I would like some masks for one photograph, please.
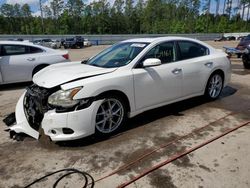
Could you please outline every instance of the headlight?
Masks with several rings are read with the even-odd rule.
[[[82,88],[83,87],[78,87],[68,90],[60,90],[56,92],[49,96],[48,101],[49,104],[53,106],[58,106],[67,108],[72,107],[80,102],[78,101],[80,100],[74,100],[73,98]]]

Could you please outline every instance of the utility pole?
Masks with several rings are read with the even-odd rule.
[[[206,20],[207,18],[206,23],[207,21],[206,26],[206,31],[208,34],[209,20],[210,12],[211,0],[208,0],[207,3],[207,16]]]
[[[216,5],[216,16],[220,15],[219,14],[220,0],[217,0]]]
[[[43,35],[44,33],[44,26],[43,13],[42,2],[41,1],[43,0],[39,0],[40,7],[41,15],[42,31]]]
[[[227,0],[224,0],[223,13],[224,16],[225,12]]]

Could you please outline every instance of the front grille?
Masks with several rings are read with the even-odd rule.
[[[51,89],[43,88],[38,86],[34,84],[28,87],[24,99],[24,109],[26,117],[29,123],[32,128],[38,131],[44,116],[44,113],[48,111],[50,108],[47,103],[49,95],[53,92]]]

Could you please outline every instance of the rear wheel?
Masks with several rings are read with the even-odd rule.
[[[109,97],[105,98],[101,105],[100,105],[96,115],[95,124],[96,133],[103,136],[110,136],[112,135],[120,129],[124,123],[127,117],[126,118],[127,113],[127,109],[124,101],[121,97],[117,96],[112,96],[114,97]]]
[[[223,81],[224,83],[222,75],[219,73],[215,73],[211,75],[207,83],[205,94],[205,97],[209,99],[210,100],[214,100],[218,98],[221,93],[221,92],[223,88]]]

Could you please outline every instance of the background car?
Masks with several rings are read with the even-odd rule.
[[[88,47],[92,45],[92,44],[88,39],[84,39],[84,46]]]
[[[242,59],[243,65],[245,69],[250,69],[250,46],[247,46],[244,53],[242,55]]]
[[[243,37],[242,37],[240,41],[236,47],[237,48],[235,49],[240,51],[240,53],[236,53],[237,57],[240,58],[241,58],[243,53],[244,53],[245,49],[250,46],[250,35],[247,36]]]
[[[247,36],[241,39],[236,48],[236,49],[241,50],[245,50],[250,44],[250,35]]]
[[[226,39],[227,41],[231,41],[236,40],[236,37],[234,36],[227,36]]]
[[[67,51],[61,51],[48,48],[30,43],[19,42],[9,41],[0,41],[0,84],[5,84],[9,83],[20,82],[31,81],[33,75],[48,65],[63,62],[69,61],[69,56]]]
[[[52,39],[52,46],[51,44],[52,48],[57,49],[57,48],[61,48],[61,41],[57,39]]]
[[[61,42],[57,40],[47,39],[37,39],[39,40],[34,40],[33,43],[39,45],[50,48],[56,49],[61,47]]]
[[[222,36],[221,37],[215,38],[214,41],[217,42],[222,41],[226,41],[228,39],[226,37]]]
[[[65,49],[70,48],[79,48],[77,47],[82,48],[84,47],[84,38],[80,36],[76,36],[71,38],[65,38],[67,39],[63,42],[65,43],[63,44]]]
[[[87,61],[81,62],[74,62],[70,64],[64,63],[50,66],[37,73],[33,78],[34,84],[28,88],[26,92],[22,95],[16,107],[16,124],[10,126],[11,133],[24,133],[38,139],[40,128],[44,130],[44,134],[50,137],[54,141],[72,140],[95,134],[99,136],[110,136],[116,133],[125,123],[127,118],[133,117],[145,111],[196,96],[204,95],[208,100],[214,100],[218,98],[222,90],[229,82],[231,73],[231,64],[226,54],[221,50],[215,49],[209,45],[200,41],[188,38],[174,37],[164,37],[160,38],[144,38],[127,40],[111,46]]]

